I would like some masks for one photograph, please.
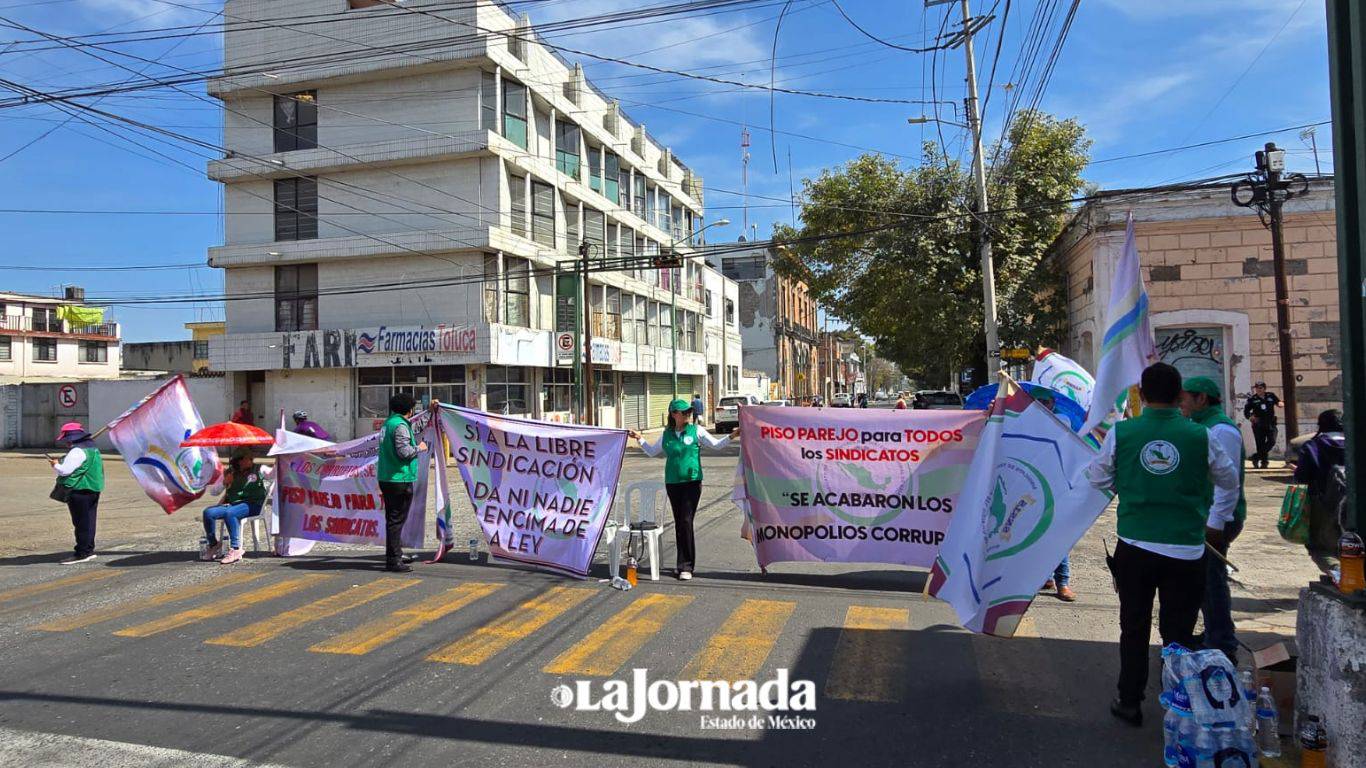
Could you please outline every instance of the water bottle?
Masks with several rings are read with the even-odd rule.
[[[1163,682],[1163,691],[1158,698],[1162,706],[1183,716],[1189,716],[1192,712],[1190,697],[1185,685],[1185,680],[1192,672],[1192,656],[1188,650],[1177,644],[1171,644],[1163,649],[1162,654],[1164,661],[1162,678]]]
[[[1194,742],[1194,750],[1195,764],[1197,768],[1213,768],[1215,755],[1218,750],[1217,743],[1214,733],[1210,729],[1201,727],[1196,734]]]
[[[1366,589],[1366,545],[1357,533],[1349,530],[1343,533],[1339,541],[1340,574],[1337,582],[1340,591],[1345,594],[1351,594],[1359,590]]]
[[[1202,729],[1193,718],[1178,715],[1178,734],[1176,758],[1178,768],[1197,768],[1197,760],[1196,741]]]
[[[1257,701],[1256,717],[1257,723],[1257,746],[1263,757],[1279,757],[1281,753],[1278,730],[1279,726],[1277,708],[1269,687],[1262,686]]]
[[[1327,734],[1317,715],[1308,715],[1300,730],[1299,736],[1301,751],[1301,768],[1325,768],[1326,764]]]
[[[472,562],[477,562],[479,554],[478,538],[471,538],[469,541],[469,560]]]
[[[632,556],[627,560],[626,575],[626,581],[633,587],[638,585],[638,566],[636,557]]]
[[[1236,728],[1242,717],[1238,709],[1243,697],[1231,667],[1221,652],[1211,651],[1208,656],[1204,650],[1197,655],[1204,663],[1201,669],[1186,681],[1193,715],[1200,724],[1206,727],[1229,729]]]
[[[206,555],[209,546],[207,537],[200,537],[198,543],[198,550],[200,559],[204,559]]]
[[[1246,710],[1244,721],[1244,725],[1249,734],[1255,729],[1255,717],[1257,690],[1254,685],[1252,671],[1247,668],[1241,671],[1241,684]]]
[[[1173,768],[1178,765],[1180,756],[1180,727],[1183,718],[1174,710],[1167,710],[1163,721],[1164,743],[1164,764],[1169,768]]]

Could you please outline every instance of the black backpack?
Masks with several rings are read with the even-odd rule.
[[[1320,499],[1324,509],[1332,511],[1339,522],[1344,518],[1342,512],[1345,506],[1348,493],[1348,487],[1345,464],[1333,464],[1325,474],[1325,480],[1320,495]]]

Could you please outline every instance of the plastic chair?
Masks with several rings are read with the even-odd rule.
[[[612,576],[619,575],[622,548],[633,533],[641,536],[645,547],[645,554],[650,566],[650,580],[659,581],[659,542],[663,532],[659,512],[660,508],[667,498],[663,482],[650,480],[633,482],[625,487],[619,494],[621,505],[619,519],[609,519],[604,529],[604,536],[609,548],[609,569]]]
[[[265,541],[267,552],[273,552],[273,546],[267,523],[263,514],[258,514],[253,516],[245,518],[241,521],[243,538],[244,540],[249,529],[253,546],[253,552],[258,554],[261,550],[261,540]],[[227,543],[228,539],[226,521],[218,520],[218,541]]]

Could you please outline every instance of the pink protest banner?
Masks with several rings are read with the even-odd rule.
[[[383,547],[385,543],[385,509],[376,474],[380,432],[348,442],[317,447],[304,452],[276,455],[277,466],[272,530],[289,540],[296,539],[369,545]],[[427,489],[434,433],[430,428],[430,415],[424,412],[412,419],[412,432],[428,444],[428,450],[418,454],[417,462],[418,471],[408,517],[402,529],[401,540],[404,547],[417,548],[423,547],[426,523]]]
[[[626,433],[621,430],[559,424],[500,416],[441,403],[441,426],[449,443],[452,463],[458,467],[492,556],[582,578],[587,575],[613,501],[625,451]],[[448,537],[449,521],[438,517],[438,539]],[[449,515],[449,502],[444,504],[443,514]]]
[[[179,444],[191,434],[205,428],[202,419],[190,397],[184,378],[177,375],[106,425],[110,439],[144,492],[168,514],[200,498],[222,472],[214,449],[201,447],[183,448]]]
[[[955,508],[985,420],[981,411],[826,409],[753,406],[741,409],[742,471],[736,482],[744,484],[742,509],[747,509],[749,533],[760,567],[782,561],[870,562],[930,567]]]

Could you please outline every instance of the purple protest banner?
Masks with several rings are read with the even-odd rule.
[[[586,576],[612,505],[624,455],[627,434],[621,430],[559,424],[501,416],[442,403],[440,407],[441,427],[448,441],[452,463],[458,467],[493,558],[522,563],[582,578]],[[450,525],[439,516],[448,513],[449,505],[438,514],[438,537],[445,537]]]
[[[761,567],[784,561],[869,562],[930,567],[956,505],[986,417],[981,411],[826,409],[753,406],[740,409],[742,460],[737,482],[743,485],[742,509],[747,509],[747,529]]]

